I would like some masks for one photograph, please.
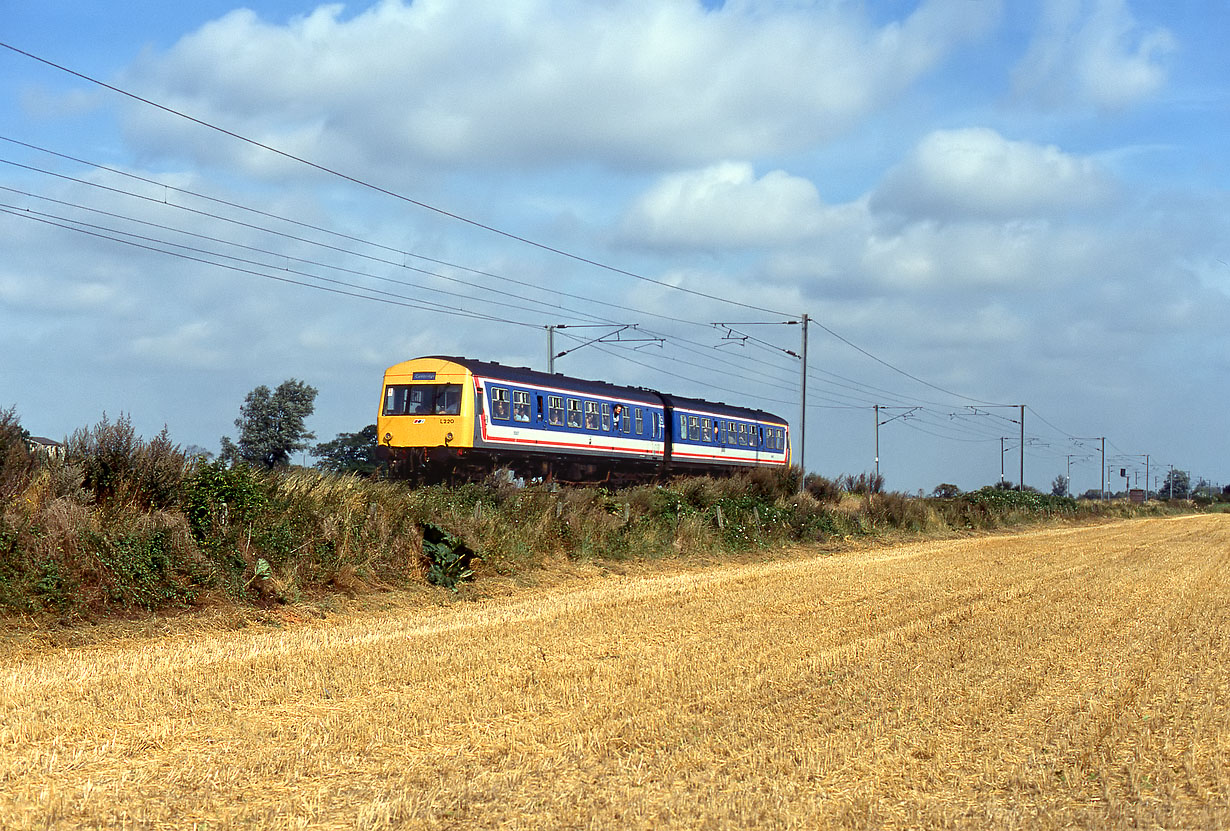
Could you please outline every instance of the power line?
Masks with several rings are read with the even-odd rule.
[[[780,317],[791,317],[785,313],[667,283],[510,232],[410,197],[332,168],[255,140],[241,134],[206,121],[16,47],[0,40],[0,46],[25,57],[159,110],[317,170],[390,197],[489,232],[578,262],[699,297]],[[865,356],[918,383],[957,398],[984,404],[990,403],[945,389],[904,370],[864,349],[820,322],[812,320],[824,331]]]
[[[157,102],[18,48],[5,42],[0,42],[0,46],[50,67],[185,120],[351,183],[505,238],[594,267],[700,297],[778,316],[787,317],[784,313],[674,285],[518,235],[413,198],[294,154],[279,149]]]

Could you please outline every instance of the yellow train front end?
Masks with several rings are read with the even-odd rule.
[[[476,413],[474,376],[468,368],[445,358],[425,357],[399,363],[386,369],[377,421],[378,455],[388,460],[395,473],[412,476],[432,468],[444,468],[452,465],[474,446]]]

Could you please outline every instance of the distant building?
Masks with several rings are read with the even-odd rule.
[[[64,452],[63,444],[49,438],[38,436],[30,436],[27,440],[28,447],[32,453],[49,458],[58,458],[62,456]]]

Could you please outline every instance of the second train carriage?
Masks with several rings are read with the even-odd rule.
[[[605,383],[458,357],[432,356],[399,363],[386,370],[377,424],[381,455],[390,461],[395,474],[428,481],[477,477],[499,468],[510,468],[517,476],[580,482],[627,482],[680,473],[722,473],[748,467],[790,465],[789,430],[786,421],[766,412]]]

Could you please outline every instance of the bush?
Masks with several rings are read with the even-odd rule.
[[[113,424],[105,414],[95,427],[77,430],[67,441],[64,451],[64,463],[79,467],[83,477],[82,486],[101,503],[132,501],[138,506],[149,509],[163,509],[175,506],[189,466],[186,454],[170,440],[165,426],[156,438],[147,443],[136,436],[129,417],[122,414]]]
[[[22,428],[13,407],[5,410],[0,410],[0,499],[7,500],[25,488],[29,481],[35,461],[28,444],[29,433]]]
[[[836,504],[841,502],[843,492],[840,485],[822,476],[813,473],[805,478],[805,491],[820,502]]]

